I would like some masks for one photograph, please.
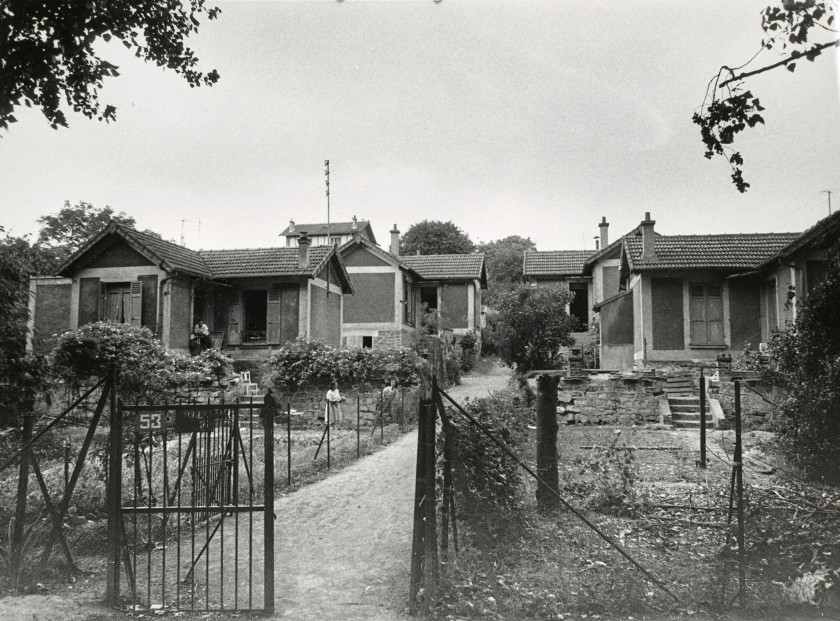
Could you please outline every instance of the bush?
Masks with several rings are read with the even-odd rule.
[[[444,369],[446,382],[446,386],[453,386],[461,383],[461,363],[460,358],[454,350],[451,354],[446,356],[444,360]]]
[[[415,352],[408,349],[337,349],[317,341],[299,340],[274,352],[267,363],[266,382],[284,393],[293,392],[305,385],[315,383],[324,383],[335,380],[343,385],[362,386],[366,384],[382,383],[392,377],[402,386],[418,384],[427,365]]]
[[[840,483],[840,371],[840,241],[836,241],[828,254],[828,268],[825,280],[812,290],[807,300],[800,305],[796,322],[785,331],[775,333],[769,343],[770,356],[764,377],[773,379],[789,391],[781,406],[783,415],[778,419],[781,444],[790,458],[805,470],[806,475],[833,483]]]
[[[108,373],[112,364],[116,365],[119,380],[120,396],[127,400],[158,400],[177,388],[187,386],[195,387],[208,376],[220,379],[226,375],[232,364],[232,360],[217,350],[208,350],[193,358],[173,354],[146,328],[111,322],[97,322],[63,334],[59,337],[58,344],[52,353],[52,370],[56,377],[72,384],[77,384],[93,377],[103,377]]]
[[[518,464],[469,421],[458,422],[459,427],[457,457],[454,470],[455,491],[461,496],[461,502],[478,510],[483,506],[510,510],[517,505],[518,492],[522,481]],[[492,396],[466,403],[465,409],[488,429],[506,446],[515,451],[518,431],[524,429],[529,421],[533,419],[533,413],[527,408],[517,392],[508,390],[496,393]]]
[[[471,330],[465,334],[460,338],[459,343],[461,349],[460,366],[461,371],[465,373],[469,372],[475,365],[477,357],[478,342],[478,338],[475,332]]]

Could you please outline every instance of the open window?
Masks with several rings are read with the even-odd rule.
[[[243,320],[242,339],[242,343],[257,342],[265,342],[267,334],[267,318],[268,290],[264,289],[246,290],[242,292],[242,316]]]
[[[589,308],[588,287],[586,283],[570,283],[569,287],[574,296],[569,306],[569,314],[577,320],[578,324],[577,329],[581,331],[588,331],[589,317]]]

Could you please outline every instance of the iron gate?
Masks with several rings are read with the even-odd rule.
[[[266,407],[265,417],[261,403],[154,405],[120,405],[119,421],[126,426],[125,433],[113,433],[121,445],[128,438],[128,446],[112,453],[122,456],[119,466],[111,468],[111,493],[117,495],[113,506],[115,527],[110,530],[109,600],[126,601],[134,610],[274,611],[274,516],[273,509],[274,459],[273,408]]]

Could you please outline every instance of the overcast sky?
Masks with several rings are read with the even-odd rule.
[[[219,2],[223,14],[191,40],[205,70],[216,68],[222,76],[217,86],[192,89],[173,73],[141,63],[116,42],[103,49],[122,74],[105,82],[101,100],[118,106],[118,121],[106,125],[69,113],[70,129],[51,130],[39,111],[22,109],[0,142],[0,223],[16,235],[37,231],[36,218],[82,200],[129,213],[139,225],[178,240],[183,218],[187,246],[209,248],[274,246],[287,222],[325,221],[323,159],[331,162],[331,219],[370,219],[381,244],[394,223],[403,231],[422,219],[451,220],[478,242],[516,234],[532,238],[541,250],[591,248],[601,216],[608,217],[612,239],[635,226],[649,210],[660,233],[675,234],[803,230],[828,213],[826,189],[836,189],[835,208],[840,208],[840,115],[837,56],[832,52],[812,63],[801,62],[793,75],[783,70],[758,76],[748,85],[764,106],[766,125],[737,138],[750,190],[741,196],[730,182],[725,160],[707,161],[691,116],[701,103],[707,83],[721,64],[741,65],[761,46],[760,11],[769,1],[556,2],[427,0],[378,2],[324,0],[300,2]],[[771,51],[758,58],[755,67],[779,59]]]

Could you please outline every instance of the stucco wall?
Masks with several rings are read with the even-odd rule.
[[[396,323],[394,307],[395,305],[395,272],[371,273],[361,273],[355,272],[350,274],[355,294],[346,296],[344,314],[344,322],[348,324],[361,323],[390,322]]]
[[[55,336],[71,329],[70,320],[70,311],[72,287],[72,280],[63,278],[33,278],[30,283],[30,308],[29,331],[27,338],[27,349],[37,353],[49,351],[55,346],[56,341]]]

